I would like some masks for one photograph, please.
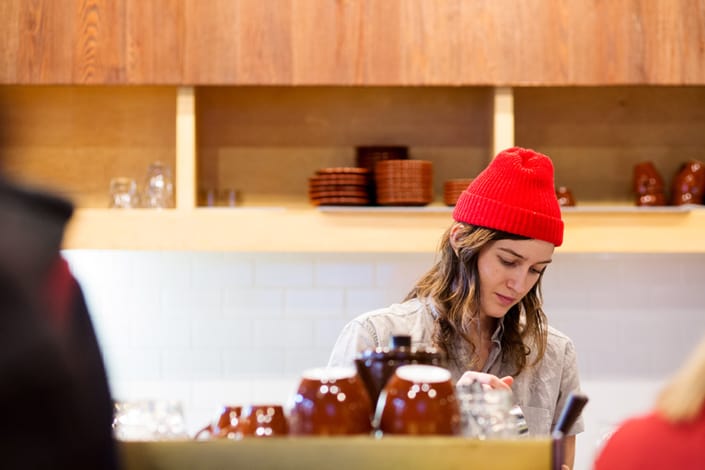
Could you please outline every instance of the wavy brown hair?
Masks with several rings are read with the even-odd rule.
[[[472,341],[469,333],[474,321],[479,321],[480,301],[480,291],[478,269],[478,258],[481,251],[495,241],[505,239],[522,240],[528,238],[504,232],[456,222],[444,234],[441,240],[438,261],[417,283],[405,299],[426,298],[432,301],[438,312],[433,339],[435,346],[443,351],[462,370],[478,370],[482,367],[474,353],[477,347]],[[541,360],[545,351],[547,339],[547,319],[542,309],[541,277],[517,305],[513,306],[504,317],[503,324],[504,329],[501,341],[503,360],[515,367],[514,375],[519,374],[527,365],[528,357],[535,347],[534,365]],[[460,363],[456,344],[468,344],[472,359],[469,365]],[[455,249],[451,242],[452,231],[456,224],[460,226],[455,239]]]

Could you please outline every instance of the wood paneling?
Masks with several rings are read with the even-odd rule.
[[[249,205],[289,205],[297,203],[310,207],[307,196],[308,178],[320,167],[355,166],[355,145],[406,145],[410,147],[410,158],[433,161],[435,197],[442,200],[444,180],[452,178],[473,177],[486,165],[491,153],[492,92],[491,88],[425,87],[209,87],[197,89],[197,131],[199,188],[235,188],[240,192],[242,204]]]
[[[184,62],[183,75],[183,82],[198,84],[225,83],[239,83],[237,55],[237,45],[240,39],[236,29],[238,10],[238,0],[213,0],[206,2],[199,0],[184,0],[184,15],[187,20],[184,24],[183,58]]]
[[[609,203],[633,204],[634,196],[632,189],[633,165],[643,161],[652,161],[660,172],[668,188],[680,165],[690,159],[705,160],[705,87],[559,87],[514,88],[515,106],[516,144],[541,151],[551,156],[555,162],[557,184],[569,186],[579,203]]]
[[[278,0],[275,4],[264,2],[260,0],[238,0],[238,13],[236,17],[236,22],[232,31],[238,38],[234,45],[236,52],[236,62],[238,69],[238,82],[244,84],[271,84],[292,83],[292,57],[291,32],[293,27],[291,6],[292,0]]]
[[[17,81],[17,69],[16,65],[19,40],[19,3],[16,1],[4,1],[0,3],[0,83],[12,83]]]
[[[72,83],[83,84],[124,83],[126,79],[125,68],[125,10],[123,1],[107,0],[75,0],[75,28],[71,36],[73,42]],[[69,12],[59,12],[59,17],[64,16]]]
[[[6,86],[0,88],[0,161],[6,174],[32,185],[49,188],[65,195],[83,207],[107,207],[109,182],[115,176],[134,177],[141,186],[149,163],[155,160],[162,160],[174,167],[175,157],[175,90],[167,87],[110,87],[46,86],[40,87]]]
[[[183,82],[207,84],[292,84],[291,41],[292,20],[291,11],[291,0],[279,0],[275,3],[258,0],[217,0],[206,2],[198,0],[186,0],[185,27]]]
[[[69,83],[84,84],[125,82],[124,65],[124,10],[122,1],[103,0],[5,0],[0,8],[0,35],[2,42],[0,49],[4,62],[0,76],[0,83],[29,83],[48,84]]]
[[[185,12],[183,0],[126,0],[126,42],[127,82],[136,83],[178,84],[182,81],[183,65],[184,16]]]
[[[705,84],[705,0],[500,0],[490,1],[440,0],[5,0],[0,7],[2,65],[0,80],[4,83],[117,83],[323,85],[609,85],[632,84]]]

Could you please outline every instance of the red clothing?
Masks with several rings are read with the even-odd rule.
[[[594,470],[629,470],[634,469],[645,470],[666,469],[689,470],[705,470],[705,465],[705,405],[694,422],[672,424],[656,413],[630,419],[623,423],[607,442],[595,462]]]

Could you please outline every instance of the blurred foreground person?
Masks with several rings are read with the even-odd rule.
[[[115,445],[111,433],[112,403],[102,358],[81,289],[59,252],[65,227],[72,214],[72,206],[63,200],[17,187],[0,176],[0,467],[4,469],[54,469],[71,468],[118,469]]]
[[[705,469],[705,337],[698,347],[660,394],[653,411],[646,415],[632,418],[621,424],[606,443],[595,462],[595,470],[646,470],[659,469],[700,470]]]

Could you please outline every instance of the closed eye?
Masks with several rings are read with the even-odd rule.
[[[508,267],[514,267],[518,266],[519,262],[518,260],[508,260],[501,257],[498,257],[500,261],[501,264]],[[533,273],[537,275],[542,275],[545,271],[546,268],[541,269],[533,267],[531,267],[530,270]]]

